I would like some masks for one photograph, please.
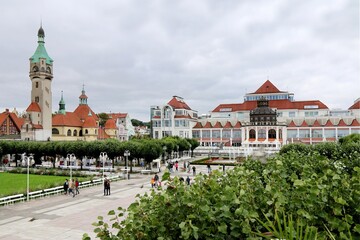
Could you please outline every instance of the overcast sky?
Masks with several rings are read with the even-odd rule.
[[[1,83],[0,112],[7,108],[25,109],[30,103],[31,82],[29,78],[29,59],[37,48],[37,33],[42,18],[47,52],[54,61],[54,75],[52,87],[53,99],[53,111],[57,111],[60,98],[63,90],[67,111],[73,111],[78,105],[83,83],[87,94],[89,106],[96,112],[128,112],[131,118],[149,122],[150,105],[164,105],[175,95],[183,97],[189,106],[204,115],[222,103],[242,103],[245,93],[255,91],[268,79],[281,90],[293,92],[296,100],[320,100],[331,109],[337,108],[348,109],[360,95],[359,5],[359,0],[262,0],[211,0],[207,1],[197,0],[168,1],[152,0],[76,0],[36,0],[28,1],[12,0],[2,2],[0,8],[0,79]]]

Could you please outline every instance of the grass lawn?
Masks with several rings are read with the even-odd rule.
[[[18,194],[22,193],[26,193],[27,183],[27,174],[23,174],[11,173],[0,172],[0,197]],[[65,180],[70,178],[67,176],[55,176],[41,175],[37,175],[29,174],[30,186],[30,192],[33,191],[60,186],[62,186]],[[89,179],[83,178],[79,177],[79,182],[84,181]]]

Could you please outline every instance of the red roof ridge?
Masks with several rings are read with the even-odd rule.
[[[205,128],[212,128],[212,126],[210,122],[206,122],[206,124],[202,127]]]
[[[213,127],[214,128],[222,128],[222,127],[221,123],[217,121]]]
[[[317,118],[312,125],[312,127],[321,127],[321,126],[318,121]]]
[[[199,122],[197,122],[193,128],[202,128],[203,127],[201,123]]]
[[[27,109],[26,108],[26,112],[41,112],[41,109],[38,103],[36,102],[31,102]]]
[[[297,126],[293,120],[292,119],[288,126],[289,127],[297,127]]]
[[[360,126],[360,125],[356,118],[354,120],[353,118],[352,124],[351,122],[350,126]]]
[[[338,126],[348,126],[344,121],[342,118],[337,125]]]
[[[259,87],[254,93],[256,94],[265,93],[277,93],[281,92],[271,81],[267,80],[266,80],[264,84]]]
[[[304,119],[302,123],[300,126],[301,127],[308,127],[308,125]]]

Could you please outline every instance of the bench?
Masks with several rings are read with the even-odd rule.
[[[146,170],[144,169],[139,172],[142,174],[146,174],[144,173],[150,174],[153,172],[150,170]]]
[[[0,199],[0,205],[5,205],[12,204],[18,201],[24,201],[25,199],[25,198],[24,194],[19,194],[15,195],[9,196],[1,198]]]

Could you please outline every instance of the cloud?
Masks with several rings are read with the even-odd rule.
[[[29,66],[28,60],[37,47],[37,32],[41,18],[46,36],[46,49],[54,60],[53,99],[53,110],[58,110],[58,102],[63,91],[68,111],[76,109],[83,84],[89,98],[88,102],[95,112],[128,112],[130,117],[148,121],[150,105],[162,105],[167,103],[173,95],[182,96],[187,103],[200,114],[207,113],[222,103],[241,103],[245,93],[255,91],[268,77],[281,90],[293,92],[297,100],[321,100],[330,108],[348,108],[359,95],[359,2],[350,0],[331,0],[325,4],[315,1],[261,1],[189,1],[119,1],[111,0],[103,2],[93,0],[68,1],[38,1],[26,2],[15,0],[3,3],[0,12],[0,27],[3,33],[0,42],[2,57],[0,61],[0,76],[1,82],[0,107],[11,107],[26,108],[30,102],[30,81],[28,77]]]

